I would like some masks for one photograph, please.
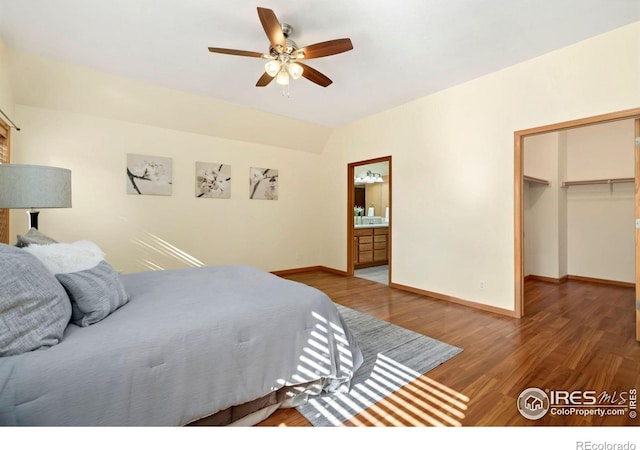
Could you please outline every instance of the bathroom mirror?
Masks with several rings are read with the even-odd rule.
[[[378,217],[385,217],[387,207],[389,206],[389,162],[385,162],[356,166],[354,170],[354,205],[364,207],[364,216],[369,216],[373,207],[373,216]]]

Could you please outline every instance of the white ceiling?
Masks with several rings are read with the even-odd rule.
[[[327,126],[338,126],[625,25],[640,20],[640,0],[399,0],[395,2],[371,0],[266,0],[262,1],[232,0],[0,0],[0,36],[7,47],[142,80],[161,85]],[[351,37],[354,50],[306,62],[333,80],[333,84],[324,89],[304,79],[291,82],[290,97],[283,97],[281,89],[274,82],[265,88],[254,87],[263,72],[263,61],[259,59],[210,53],[206,47],[213,46],[261,52],[268,52],[268,41],[257,16],[256,6],[273,9],[278,19],[295,27],[292,38],[301,46],[338,38]]]

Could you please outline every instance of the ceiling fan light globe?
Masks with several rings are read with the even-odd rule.
[[[281,66],[280,62],[276,60],[269,60],[265,65],[265,69],[266,73],[273,77],[277,75],[280,72]]]
[[[296,63],[290,63],[288,66],[288,71],[292,78],[295,80],[299,79],[301,77],[304,70],[302,66]]]
[[[277,84],[284,86],[288,85],[289,83],[289,75],[287,71],[285,70],[280,70],[277,75],[275,80]]]

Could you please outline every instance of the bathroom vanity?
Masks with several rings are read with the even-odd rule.
[[[354,268],[358,268],[369,267],[388,264],[388,233],[389,229],[387,223],[379,224],[363,224],[354,226],[354,249],[353,253],[354,257]]]

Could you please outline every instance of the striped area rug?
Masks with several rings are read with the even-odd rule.
[[[347,324],[362,349],[364,361],[353,380],[350,393],[329,395],[312,398],[305,404],[296,409],[315,426],[361,425],[355,417],[364,411],[377,411],[379,415],[394,416],[393,409],[407,409],[398,415],[402,420],[387,419],[379,421],[379,425],[419,426],[424,425],[457,425],[457,419],[465,408],[465,399],[444,386],[426,379],[422,375],[461,352],[462,349],[414,332],[343,306],[337,305]],[[398,390],[410,383],[412,388],[397,394]],[[424,410],[432,412],[424,415]]]

